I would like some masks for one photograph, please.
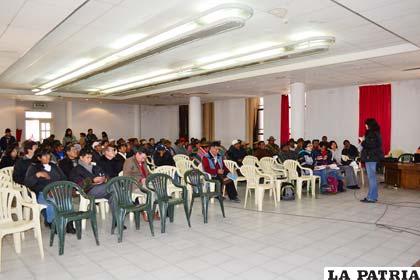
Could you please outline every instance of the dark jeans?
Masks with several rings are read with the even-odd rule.
[[[113,210],[114,203],[113,202],[111,198],[111,194],[107,193],[106,190],[106,185],[104,184],[94,186],[91,190],[89,190],[88,194],[96,198],[103,198],[107,199],[111,209]]]
[[[224,176],[225,175],[216,175],[218,176],[213,179],[216,179],[220,181],[223,190],[223,185],[224,185],[229,198],[230,199],[232,200],[237,198],[238,196],[236,189],[232,180],[226,181],[223,180],[228,177]]]

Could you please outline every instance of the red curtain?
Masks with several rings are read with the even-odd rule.
[[[289,139],[290,135],[289,134],[289,100],[288,95],[282,95],[281,98],[281,115],[280,134],[280,143],[282,144],[286,143]]]
[[[377,121],[380,126],[380,130],[383,142],[382,147],[385,154],[389,152],[390,148],[391,136],[391,84],[387,84],[383,85],[361,86],[359,88],[359,136],[363,136],[365,133],[365,125],[364,123],[367,118],[373,118]]]

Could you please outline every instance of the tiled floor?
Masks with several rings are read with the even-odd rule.
[[[189,279],[322,279],[324,266],[410,266],[420,258],[420,236],[377,227],[373,224],[387,211],[379,223],[411,228],[420,231],[420,204],[404,203],[392,206],[381,204],[364,204],[355,199],[363,197],[364,189],[355,193],[351,191],[336,195],[322,196],[316,200],[306,197],[299,201],[284,201],[276,208],[266,194],[263,214],[254,210],[253,200],[249,202],[249,209],[244,210],[243,205],[226,202],[227,217],[223,220],[217,203],[211,205],[209,223],[204,225],[202,221],[200,204],[195,205],[192,218],[192,227],[188,229],[182,207],[177,209],[174,223],[167,225],[167,234],[160,234],[159,223],[155,223],[156,235],[152,238],[147,224],[142,222],[140,231],[135,231],[133,224],[128,221],[123,242],[118,244],[115,236],[111,236],[109,219],[99,225],[101,246],[96,246],[89,225],[79,242],[74,235],[66,235],[65,255],[59,257],[57,245],[48,247],[48,230],[43,230],[45,259],[41,261],[32,233],[27,233],[19,256],[15,253],[11,236],[3,240],[3,254],[1,279]],[[420,202],[420,192],[381,188],[380,201],[389,203],[406,202]],[[244,187],[239,189],[243,197]]]

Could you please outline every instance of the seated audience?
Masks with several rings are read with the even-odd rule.
[[[266,149],[268,149],[272,155],[278,154],[280,151],[280,147],[276,144],[275,143],[276,139],[272,136],[270,136],[268,140],[267,139],[268,143],[266,146]]]
[[[42,143],[43,145],[47,145],[52,146],[55,140],[55,135],[53,134],[51,134],[48,138],[44,139]]]
[[[230,200],[234,202],[240,202],[236,189],[232,180],[227,177],[229,171],[226,167],[223,162],[223,158],[218,154],[219,150],[220,144],[219,142],[212,142],[210,146],[209,152],[203,157],[202,164],[203,170],[213,176],[211,177],[220,181],[221,185],[225,187],[228,194]]]
[[[18,158],[14,166],[13,173],[13,181],[21,185],[24,185],[25,176],[28,169],[32,162],[32,159],[36,150],[38,149],[38,146],[36,142],[29,140],[28,140],[23,143],[23,148],[24,156],[20,158]]]
[[[326,136],[322,136],[321,141],[322,142],[328,147],[329,146],[328,137]]]
[[[341,154],[346,156],[347,158],[348,156],[348,160],[341,162],[345,165],[349,165],[351,162],[355,161],[356,158],[359,157],[359,152],[356,146],[352,145],[349,140],[344,140],[343,144],[344,146],[343,150],[342,150]]]
[[[86,145],[86,134],[82,132],[78,135],[80,135],[79,142],[78,142],[82,148],[83,147]]]
[[[14,166],[17,160],[18,156],[18,143],[14,142],[16,143],[9,144],[2,157],[0,161],[0,169],[3,168]]]
[[[287,143],[289,147],[290,152],[291,151],[295,151],[296,147],[296,144],[294,139],[292,137]],[[281,146],[280,149],[281,151]]]
[[[127,144],[124,142],[120,142],[120,143],[117,148],[118,152],[115,157],[115,159],[118,163],[117,170],[118,168],[118,172],[120,172],[123,170],[123,166],[125,161],[127,158]]]
[[[66,144],[73,144],[77,143],[77,139],[76,138],[73,134],[71,129],[69,128],[67,128],[65,132],[65,134],[63,138],[62,144],[64,147],[68,145]]]
[[[5,151],[8,147],[10,145],[16,143],[16,138],[11,134],[11,130],[12,129],[8,128],[6,129],[5,130],[5,134],[0,140],[0,152]]]
[[[303,148],[304,140],[303,138],[299,138],[296,143],[295,150],[296,153],[298,154]]]
[[[302,148],[303,148],[298,154],[298,160],[302,167],[310,168],[313,169],[314,165],[314,161],[312,157],[313,144],[309,141],[304,141]]]
[[[175,162],[170,152],[166,149],[164,145],[159,144],[157,146],[153,156],[153,160],[156,166],[162,166],[166,165],[171,166],[175,166]]]
[[[116,153],[116,149],[112,146],[107,146],[104,150],[103,154],[100,159],[98,163],[97,163],[100,167],[105,173],[105,174],[108,178],[112,178],[117,177],[120,171],[119,170],[119,162],[115,159]]]
[[[71,172],[74,167],[77,166],[78,151],[74,144],[68,144],[65,148],[64,150],[66,155],[64,159],[60,160],[58,164],[61,169],[68,179],[69,177]]]
[[[43,214],[45,219],[45,224],[50,227],[55,215],[53,207],[47,203],[44,197],[42,192],[45,187],[49,184],[58,181],[66,180],[66,176],[62,171],[57,165],[50,161],[51,157],[50,151],[43,148],[38,148],[33,158],[33,162],[28,169],[25,177],[24,184],[26,186],[33,191],[34,191],[37,196],[38,203],[43,204],[47,206],[46,210]],[[69,223],[67,230],[73,233],[73,230],[71,228],[72,224]]]
[[[328,185],[327,181],[329,176],[333,177],[337,179],[337,181],[342,181],[343,178],[340,174],[339,168],[331,164],[335,163],[333,161],[331,150],[330,152],[324,142],[319,143],[319,150],[315,150],[311,153],[314,160],[314,174],[321,177],[321,187]],[[340,188],[339,191],[343,191],[345,190]]]
[[[319,146],[320,142],[319,139],[313,139],[312,141],[313,151],[315,151],[319,150]]]
[[[205,141],[200,141],[202,142],[195,142],[197,143],[196,146],[197,149],[196,154],[199,158],[200,160],[201,161],[203,157],[207,154],[210,148],[209,143]]]
[[[92,152],[92,161],[96,163],[98,163],[99,162],[102,155],[102,146],[100,142],[98,141],[97,141],[93,143],[91,147],[92,147],[93,151]]]
[[[176,154],[175,151],[172,146],[172,142],[169,140],[163,140],[162,142],[165,147],[165,149],[172,155],[170,156],[174,156]]]
[[[281,149],[279,153],[278,154],[279,160],[282,162],[289,159],[292,160],[297,160],[298,156],[296,152],[291,150],[289,144],[287,143],[281,145]]]
[[[246,150],[242,147],[241,142],[238,140],[236,139],[232,141],[232,144],[227,152],[227,155],[230,160],[234,161],[240,166],[242,165],[242,161],[243,159],[247,154]]]
[[[132,157],[128,158],[127,159],[124,163],[123,170],[123,176],[127,176],[134,177],[140,184],[144,184],[148,175],[149,175],[149,171],[146,162],[147,155],[145,149],[141,148],[137,150],[137,152]]]
[[[337,165],[340,169],[340,170],[344,172],[345,176],[345,186],[350,189],[359,189],[358,184],[357,177],[354,171],[354,168],[348,165],[343,165],[342,162],[342,156],[335,141],[330,141],[329,145],[330,151],[331,151],[333,160]]]
[[[87,146],[91,146],[92,144],[98,140],[96,135],[93,133],[93,129],[89,128],[87,132],[86,139],[86,144]]]
[[[258,158],[258,160],[259,160],[264,157],[272,157],[273,155],[267,148],[266,150],[265,142],[263,141],[259,141],[257,145],[257,147],[254,151],[254,156]]]
[[[109,144],[109,139],[107,133],[104,131],[102,131],[101,136],[101,140],[100,138],[101,142],[108,142]]]
[[[186,143],[185,138],[179,138],[175,143],[175,147],[173,148],[176,154],[188,155],[189,154],[186,148]]]
[[[51,161],[55,163],[58,163],[58,161],[62,160],[64,157],[65,156],[64,149],[63,145],[57,140],[56,139],[53,143],[52,150]]]

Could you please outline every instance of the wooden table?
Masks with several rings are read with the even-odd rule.
[[[416,189],[420,190],[420,163],[403,163],[387,162],[383,162],[385,169],[385,184],[390,185],[397,186],[403,188],[412,189]]]

